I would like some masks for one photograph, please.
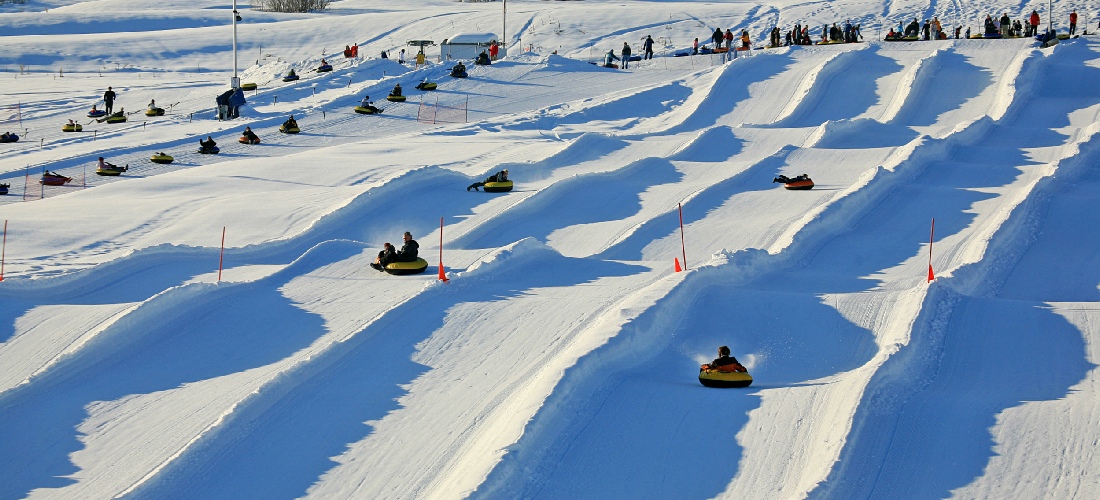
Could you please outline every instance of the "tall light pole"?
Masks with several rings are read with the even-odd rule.
[[[236,0],[233,0],[232,9],[232,20],[233,36],[232,40],[233,60],[233,75],[231,79],[231,88],[236,89],[240,87],[240,80],[238,76],[237,49],[237,22],[241,19],[237,10]]]
[[[1053,31],[1053,15],[1052,0],[1048,0],[1048,32]]]
[[[506,39],[507,41],[506,32],[506,16],[507,10],[506,5],[506,0],[503,0],[502,30],[502,36],[500,41],[502,46],[507,50],[507,46]]]

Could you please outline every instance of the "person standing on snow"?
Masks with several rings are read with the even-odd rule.
[[[630,45],[625,41],[623,47],[621,51],[622,55],[622,69],[628,69],[628,64],[631,53]]]
[[[1069,25],[1069,34],[1071,37],[1075,35],[1077,21],[1078,17],[1074,9],[1069,16],[1070,27]]]
[[[109,115],[113,112],[113,103],[116,97],[116,93],[111,89],[113,88],[109,86],[106,92],[104,93],[103,98],[105,105],[104,111]]]
[[[651,36],[647,35],[646,39],[643,43],[644,55],[644,59],[648,60],[652,58],[653,54],[653,44],[654,42]],[[696,54],[697,52],[697,44],[698,40],[696,37]]]
[[[1031,32],[1033,36],[1038,34],[1037,30],[1040,22],[1040,17],[1037,13],[1037,11],[1033,10],[1029,18],[1029,23],[1031,26]]]
[[[239,117],[239,108],[247,103],[242,89],[236,87],[228,98],[229,114],[229,118],[234,119]]]

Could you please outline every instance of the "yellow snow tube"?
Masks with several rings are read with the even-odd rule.
[[[483,190],[486,192],[505,192],[513,190],[513,183],[510,179],[506,181],[498,182],[488,182],[483,185]]]
[[[82,124],[65,124],[61,127],[63,132],[78,132],[82,131]]]
[[[428,266],[428,262],[422,258],[418,258],[414,261],[410,262],[393,262],[386,265],[384,271],[390,274],[399,275],[417,274],[425,271]]]
[[[752,383],[753,379],[751,375],[746,371],[742,372],[741,371],[723,370],[724,366],[715,368],[700,368],[699,379],[701,384],[707,387],[726,388],[740,388],[747,387]]]
[[[171,155],[163,154],[155,154],[151,156],[150,161],[160,164],[168,164],[172,163],[175,159]]]

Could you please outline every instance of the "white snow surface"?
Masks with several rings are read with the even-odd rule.
[[[323,13],[281,14],[239,6],[238,55],[242,81],[258,83],[237,121],[216,121],[212,99],[227,88],[233,67],[229,4],[203,1],[32,0],[0,6],[0,128],[23,137],[0,147],[0,219],[5,224],[0,295],[0,498],[508,498],[881,498],[1100,498],[1100,169],[1100,40],[1090,34],[1042,49],[1034,39],[880,42],[885,29],[914,17],[977,29],[985,14],[1048,14],[1047,3],[950,2],[517,1],[502,3],[338,1]],[[849,20],[861,23],[865,43],[750,50],[729,62],[716,55],[672,56],[718,27],[748,30],[756,46],[773,25],[808,24],[816,40],[823,24]],[[423,68],[394,59],[405,42],[487,30],[504,35],[509,56],[457,80],[432,46]],[[384,242],[399,244],[404,230],[413,233],[430,268],[423,274],[393,277],[367,266]],[[755,377],[746,389],[705,389],[695,372],[726,344]],[[639,56],[643,37],[653,34],[657,56],[622,70],[589,65],[627,41]],[[100,124],[84,116],[111,85],[129,116],[125,124]],[[505,193],[467,192],[466,185],[508,168],[516,189]],[[1054,27],[1065,33],[1070,7],[1095,27],[1100,1],[1055,7]],[[811,191],[785,191],[772,177],[806,173],[817,183]],[[98,155],[130,169],[118,178],[93,175]],[[375,117],[351,112],[366,93],[386,109]],[[75,178],[60,188],[37,183],[44,168]],[[210,134],[223,149],[220,155],[198,155],[196,141]],[[235,140],[247,124],[264,140],[250,147]],[[303,133],[280,135],[276,127],[292,113]],[[409,100],[390,104],[383,97],[399,82]],[[162,118],[141,114],[150,98],[168,111]],[[440,84],[434,93],[412,88],[425,76]],[[84,124],[83,133],[60,132],[68,118]],[[167,166],[148,161],[158,151],[175,157]],[[356,60],[339,54],[351,42],[361,46]],[[336,71],[314,73],[323,56]],[[281,82],[291,67],[303,78]]]

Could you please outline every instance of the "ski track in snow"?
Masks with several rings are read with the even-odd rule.
[[[306,72],[346,39],[368,54],[487,15],[497,7],[437,1],[404,13],[359,0],[341,15],[249,15],[250,51],[265,28],[278,56],[244,68],[243,80],[260,82],[242,121],[213,122],[208,108],[225,72],[162,72],[165,60],[201,66],[227,53],[210,14],[173,14],[165,28],[119,35],[132,45],[113,59],[86,54],[63,79],[41,71],[12,78],[29,138],[0,149],[0,181],[13,183],[0,212],[10,223],[0,304],[0,461],[21,465],[0,474],[0,497],[496,498],[673,497],[833,498],[1095,496],[1097,423],[1096,285],[1094,204],[1100,103],[1096,41],[1081,38],[1041,51],[1030,40],[962,40],[759,49],[722,65],[712,58],[659,57],[616,72],[587,64],[593,55],[654,31],[671,31],[679,45],[716,25],[745,27],[755,36],[777,17],[859,18],[866,5],[704,6],[678,20],[657,9],[627,15],[600,1],[571,8],[519,3],[520,41],[562,54],[514,54],[461,80],[444,77],[450,62],[411,69],[386,60],[329,58],[337,70],[323,76]],[[106,37],[90,29],[101,14],[81,3],[51,10],[60,16],[5,35],[12,50],[45,69],[53,63],[47,47]],[[430,267],[423,276],[393,277],[367,267],[378,247],[409,229]],[[155,97],[169,115],[113,125],[89,123],[82,112],[108,84],[133,108]],[[746,391],[699,387],[693,372],[725,343],[756,378]],[[468,123],[418,124],[420,101],[468,107]],[[350,112],[365,93],[379,101],[397,82],[411,98],[372,117]],[[510,194],[468,193],[461,188],[505,167],[517,184]],[[884,15],[948,15],[962,7],[889,2]],[[116,179],[89,176],[84,169],[100,154],[132,169]],[[42,167],[76,177],[80,187],[41,188],[32,184]],[[770,182],[776,174],[812,174],[815,190],[791,193]],[[934,284],[925,283],[930,219],[935,218]],[[194,141],[214,134],[223,154],[199,155]],[[234,138],[247,123],[265,142],[240,146]],[[288,113],[299,119],[303,134],[276,133]],[[124,58],[133,66],[103,79],[97,70]],[[59,123],[79,115],[86,132],[62,134]],[[58,39],[35,47],[32,29],[53,29]],[[412,90],[426,76],[441,84],[434,94]],[[171,166],[147,162],[152,151],[172,152]],[[292,64],[304,78],[287,85],[278,80]],[[370,39],[355,28],[363,18],[376,22]],[[327,21],[330,33],[291,34]],[[686,273],[672,273],[670,257],[685,258]],[[217,227],[226,226],[227,248],[220,253]],[[226,261],[225,280],[216,283],[217,260]],[[134,10],[126,19],[146,20],[152,11]],[[437,263],[452,282],[436,282]]]

